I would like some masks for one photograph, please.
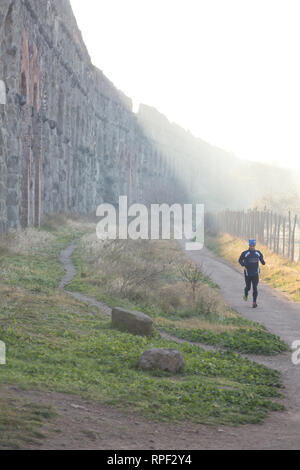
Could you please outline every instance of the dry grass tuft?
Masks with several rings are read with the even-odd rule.
[[[12,231],[5,237],[0,240],[0,255],[8,252],[6,251],[17,254],[22,254],[26,255],[39,253],[45,250],[53,241],[55,237],[50,233],[33,228],[28,228],[22,231]]]
[[[96,233],[96,220],[94,216],[87,216],[72,214],[52,214],[54,215],[44,217],[43,226],[49,229],[58,231],[62,230],[66,230],[70,229],[76,232],[87,233]]]

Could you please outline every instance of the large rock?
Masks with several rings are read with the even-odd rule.
[[[141,312],[128,310],[119,307],[115,307],[112,311],[112,326],[122,331],[126,331],[130,332],[134,334],[143,335],[152,335],[152,330],[153,320],[147,315]]]
[[[141,356],[139,360],[139,367],[146,370],[157,368],[168,371],[173,372],[179,372],[185,368],[185,363],[181,352],[177,350],[169,349],[165,349],[151,348],[153,349],[146,350]]]

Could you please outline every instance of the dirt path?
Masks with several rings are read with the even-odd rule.
[[[71,295],[78,300],[82,302],[90,304],[97,307],[101,310],[108,315],[111,315],[111,308],[105,304],[81,293],[69,291],[64,288],[73,280],[76,275],[76,269],[72,261],[72,256],[77,246],[74,240],[66,249],[62,251],[60,259],[65,268],[66,272],[59,285],[59,288],[65,289],[67,293]]]
[[[263,425],[245,425],[241,427],[197,425],[184,423],[179,425],[160,423],[154,423],[133,414],[128,415],[116,409],[105,407],[97,403],[84,400],[77,396],[64,394],[14,390],[19,395],[44,404],[49,404],[55,407],[59,413],[59,417],[42,431],[49,436],[44,440],[42,449],[192,449],[300,449],[300,366],[292,365],[290,352],[277,356],[268,357],[249,355],[250,359],[280,370],[286,387],[286,398],[285,403],[287,411],[283,413],[272,413]],[[244,303],[241,298],[244,276],[227,262],[205,249],[198,252],[187,252],[188,256],[201,266],[220,287],[225,301],[246,317],[250,319],[264,323],[270,331],[281,336],[289,344],[300,337],[300,305],[290,301],[283,295],[264,285],[259,285],[259,309],[252,309],[250,303]],[[73,242],[62,254],[61,259],[66,269],[66,273],[59,286],[63,289],[75,276],[76,270],[70,258],[77,245]],[[81,294],[66,291],[83,302],[89,302],[110,314],[111,310],[102,303]]]

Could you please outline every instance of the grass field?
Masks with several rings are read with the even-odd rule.
[[[0,448],[23,448],[30,441],[35,443],[44,437],[38,430],[42,423],[55,417],[55,410],[37,407],[34,403],[20,403],[5,393],[5,384],[12,384],[28,390],[58,391],[72,393],[120,408],[126,413],[135,412],[156,421],[186,421],[217,424],[237,424],[261,422],[270,411],[283,409],[278,401],[282,386],[279,373],[243,358],[234,351],[243,350],[254,334],[254,351],[270,354],[285,349],[285,344],[261,327],[242,318],[223,303],[218,288],[204,274],[197,289],[196,303],[191,303],[190,286],[178,278],[177,269],[170,261],[170,257],[178,263],[186,262],[177,246],[172,243],[159,242],[148,246],[140,244],[138,248],[126,247],[108,248],[106,253],[95,244],[92,224],[60,220],[51,222],[41,230],[23,234],[21,239],[7,240],[0,243],[0,337],[7,345],[7,364],[0,367]],[[69,288],[91,294],[109,304],[133,307],[150,313],[155,321],[155,334],[150,338],[138,337],[112,329],[109,318],[96,308],[82,303],[57,288],[64,271],[59,260],[61,250],[75,238],[81,240],[79,249],[75,252],[74,259],[79,272]],[[181,350],[186,364],[184,372],[175,376],[157,371],[144,372],[138,369],[137,362],[142,352],[151,347],[167,347]],[[158,329],[178,328],[186,337],[212,344],[220,344],[220,338],[227,338],[223,345],[229,349],[223,352],[206,351],[196,346],[184,344],[179,345],[161,338]],[[137,270],[130,283],[128,273],[132,272],[132,264]],[[243,340],[239,340],[241,328],[244,332]],[[200,331],[203,337],[194,337]],[[235,338],[231,345],[228,338]],[[142,274],[144,282],[138,282]]]

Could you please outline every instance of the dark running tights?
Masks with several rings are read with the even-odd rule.
[[[245,289],[245,295],[248,296],[248,292],[249,292],[251,288],[251,284],[252,282],[253,292],[253,301],[256,302],[258,294],[257,285],[258,287],[259,280],[259,276],[257,275],[251,276],[247,276],[245,273],[245,280],[246,284]]]

